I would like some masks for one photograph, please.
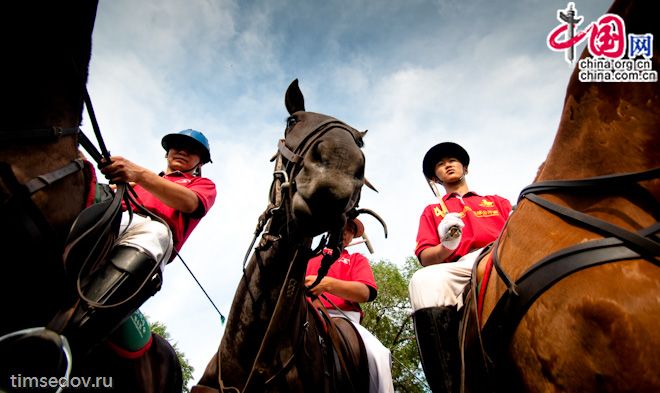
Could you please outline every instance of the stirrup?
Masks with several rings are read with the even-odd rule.
[[[3,355],[3,359],[0,362],[4,366],[7,359],[14,359],[15,357],[10,355],[16,351],[25,352],[26,346],[33,340],[31,344],[41,346],[46,350],[46,345],[50,346],[54,346],[60,351],[60,359],[62,359],[62,354],[66,365],[63,375],[59,377],[53,376],[59,380],[68,380],[70,376],[72,367],[72,353],[67,339],[64,335],[60,335],[53,331],[44,327],[33,327],[11,332],[0,337],[0,351]],[[20,370],[10,369],[2,370],[2,373],[9,372],[13,376],[21,376]],[[4,392],[9,390],[0,382],[0,391]],[[32,347],[31,354],[37,352],[41,355],[48,351],[36,351]],[[59,386],[55,393],[61,393],[65,386]],[[10,380],[12,378],[3,378],[3,383]],[[52,369],[57,370],[59,365],[55,365]],[[9,386],[9,388],[14,388],[17,386]],[[25,375],[27,378],[32,376]],[[43,359],[42,355],[39,359]]]

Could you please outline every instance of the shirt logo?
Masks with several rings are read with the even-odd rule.
[[[480,202],[479,206],[489,208],[494,206],[494,202],[486,200],[487,199],[482,199],[481,204]]]
[[[347,265],[351,264],[350,263],[350,260],[351,259],[343,257],[345,258],[340,258],[336,261],[339,262],[343,263]]]
[[[185,178],[183,179],[179,179],[173,182],[176,182],[174,183],[186,184],[191,183],[191,180],[189,179],[185,179]]]

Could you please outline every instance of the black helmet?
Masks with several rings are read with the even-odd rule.
[[[210,156],[210,147],[207,139],[202,132],[190,129],[186,129],[178,132],[165,135],[162,139],[161,146],[168,152],[172,143],[176,144],[177,141],[193,142],[196,145],[201,149],[202,153],[201,157],[202,163],[212,162]]]
[[[430,180],[435,179],[435,167],[439,160],[445,157],[452,157],[457,159],[466,167],[469,165],[470,159],[466,150],[456,143],[450,142],[443,142],[432,147],[425,155],[423,161],[423,172],[426,178]]]

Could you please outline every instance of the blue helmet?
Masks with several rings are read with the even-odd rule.
[[[210,148],[208,140],[203,134],[202,132],[191,129],[187,129],[178,132],[165,135],[162,139],[161,144],[166,151],[169,151],[171,145],[179,143],[189,143],[191,142],[199,147],[202,151],[201,160],[202,158],[202,163],[212,162],[210,155]]]

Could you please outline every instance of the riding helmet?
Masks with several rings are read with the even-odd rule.
[[[432,147],[425,155],[423,161],[423,172],[426,178],[430,180],[435,179],[435,169],[436,165],[442,158],[449,157],[455,158],[466,167],[469,166],[470,158],[466,150],[458,144],[451,142],[442,142]]]
[[[166,151],[169,151],[171,146],[183,143],[189,143],[191,142],[199,147],[202,152],[201,158],[203,163],[212,162],[210,155],[210,148],[208,140],[203,134],[202,132],[191,129],[187,129],[178,132],[165,135],[162,139],[161,144]]]

